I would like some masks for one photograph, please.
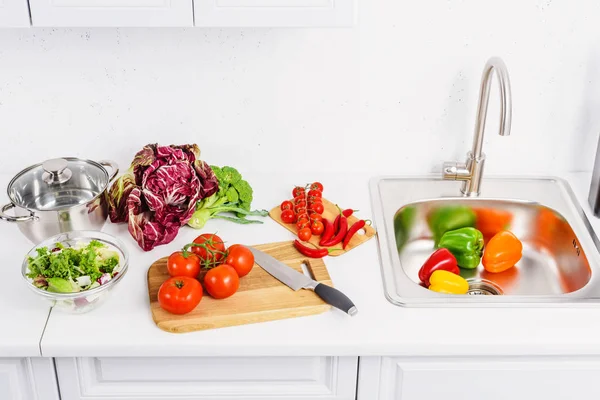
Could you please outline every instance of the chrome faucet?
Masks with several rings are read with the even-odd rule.
[[[467,159],[466,163],[454,162],[445,162],[443,168],[443,179],[448,180],[463,180],[461,191],[465,196],[479,196],[485,157],[485,155],[482,150],[489,95],[491,84],[492,72],[496,72],[497,77],[500,88],[500,124],[499,133],[502,137],[510,134],[512,109],[511,92],[508,72],[505,64],[499,57],[492,57],[487,62],[484,69],[481,82],[473,146],[472,150],[467,153]]]

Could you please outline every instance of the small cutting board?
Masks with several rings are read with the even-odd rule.
[[[206,291],[199,305],[192,312],[182,315],[175,315],[163,310],[158,303],[157,296],[159,288],[164,281],[169,278],[167,270],[167,257],[155,261],[148,270],[148,288],[152,318],[160,329],[174,333],[180,333],[253,323],[318,314],[326,311],[331,307],[322,301],[312,290],[301,289],[295,292],[262,269],[256,263],[250,273],[240,279],[240,286],[237,292],[229,298],[217,300],[212,298]],[[330,276],[322,259],[310,259],[299,253],[293,246],[293,241],[251,246],[267,253],[302,273],[302,264],[306,265],[308,270],[316,281],[332,286]]]
[[[358,231],[352,238],[344,250],[335,251],[330,253],[330,256],[337,256],[342,255],[370,239],[376,235],[376,230],[371,226],[366,224],[363,231]],[[324,210],[322,217],[333,223],[333,222],[339,213],[339,211],[335,204],[322,197],[322,202],[324,206]],[[297,229],[296,224],[287,224],[281,220],[281,210],[279,205],[269,212],[270,217],[284,227],[293,233],[297,235]],[[348,218],[348,229],[356,222],[361,220],[354,215],[353,215]],[[319,247],[320,236],[313,235],[309,241],[311,243]],[[343,244],[332,246],[331,248],[341,249]]]

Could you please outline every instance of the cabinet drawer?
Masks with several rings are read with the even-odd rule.
[[[594,358],[531,357],[526,359],[510,357],[472,358],[412,358],[377,357],[361,360],[361,365],[358,400],[427,400],[434,399],[457,400],[521,400],[542,399],[547,400],[590,399],[600,398],[600,388],[595,382],[600,373],[600,359]]]
[[[170,400],[180,399],[218,400],[263,399],[292,399],[347,400],[354,399],[357,374],[357,357],[205,357],[184,358],[58,358],[56,364],[62,400],[95,399],[159,399]]]

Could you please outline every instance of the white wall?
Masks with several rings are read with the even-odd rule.
[[[481,68],[491,54],[504,57],[512,77],[514,103],[513,137],[496,137],[497,101],[492,104],[486,147],[488,172],[551,172],[591,170],[600,126],[600,3],[595,0],[507,0],[503,1],[457,0],[406,1],[360,0],[359,26],[354,29],[92,29],[51,29],[5,30],[0,32],[0,170],[14,173],[34,162],[54,156],[75,155],[96,159],[111,158],[125,164],[145,142],[177,143],[198,142],[208,162],[260,169],[366,170],[378,173],[420,173],[438,169],[443,160],[463,157],[471,142]]]

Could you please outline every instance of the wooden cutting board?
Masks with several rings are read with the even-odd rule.
[[[253,323],[318,314],[326,311],[331,307],[322,301],[313,291],[304,289],[294,291],[273,277],[256,264],[247,276],[240,278],[240,286],[237,292],[229,298],[217,300],[212,298],[206,291],[199,305],[192,312],[182,315],[176,315],[165,311],[159,306],[157,298],[159,287],[169,276],[167,270],[167,257],[155,261],[149,268],[147,277],[151,312],[154,321],[159,328],[168,332],[180,333]],[[293,246],[293,241],[252,246],[267,253],[300,272],[304,262],[314,279],[322,283],[332,286],[331,280],[326,267],[322,259],[310,259],[299,253]]]
[[[352,238],[344,250],[335,251],[330,253],[331,256],[337,256],[342,255],[370,239],[376,235],[376,230],[370,225],[366,224],[363,231],[358,231]],[[324,198],[323,197],[322,202],[324,206],[323,218],[326,218],[328,221],[333,222],[339,213],[339,211],[335,204]],[[284,227],[293,233],[297,235],[297,228],[295,224],[287,224],[281,220],[281,210],[279,205],[269,212],[270,217]],[[353,215],[348,218],[348,228],[361,219]],[[320,236],[313,235],[309,242],[319,247]],[[341,242],[339,245],[332,246],[331,248],[342,248]]]

